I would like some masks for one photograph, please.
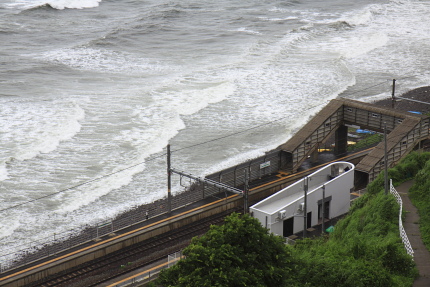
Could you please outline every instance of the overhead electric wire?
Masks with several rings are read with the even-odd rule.
[[[116,174],[140,165],[165,156],[168,153],[164,153],[145,160],[136,164],[117,171],[102,176],[79,184],[59,191],[54,193],[50,194],[37,198],[24,202],[11,206],[0,210],[0,212],[6,211],[30,203],[49,197],[66,192],[67,191],[89,184],[93,182],[98,181]],[[220,140],[237,135],[259,128],[265,126],[269,125],[287,118],[289,116],[285,116],[259,125],[230,134],[200,143],[177,149],[172,151],[172,153],[188,149]],[[386,82],[382,82],[377,84],[349,94],[352,95],[387,83]],[[315,108],[320,105],[313,106],[306,109],[303,111],[307,111]],[[409,77],[402,78],[400,79],[405,79],[415,77],[414,75]]]
[[[235,133],[230,134],[220,137],[203,142],[192,145],[174,150],[171,153],[176,152],[191,148],[209,143],[217,141],[223,139],[233,136],[241,134],[247,132],[251,130],[257,129],[261,127],[275,123],[275,122],[283,120],[289,117],[290,116],[285,116],[262,124],[245,129]],[[310,107],[302,111],[307,111],[315,108],[323,104],[318,104],[318,105]]]
[[[158,155],[144,161],[125,168],[99,177],[79,184],[73,186],[44,196],[30,200],[8,207],[0,210],[0,212],[1,212],[16,208],[20,206],[40,200],[46,198],[63,193],[70,190],[75,189],[82,186],[98,181],[116,174],[130,169],[143,164],[161,157],[163,157],[167,154],[165,153]]]

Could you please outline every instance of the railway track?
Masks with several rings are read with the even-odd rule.
[[[179,228],[174,228],[170,231],[158,235],[142,242],[109,254],[96,260],[90,261],[31,283],[26,283],[26,285],[9,285],[12,286],[66,286],[70,287],[95,286],[99,286],[104,282],[115,278],[121,275],[150,264],[160,259],[164,259],[170,254],[178,251],[188,245],[192,237],[205,233],[211,224],[218,224],[222,223],[225,216],[235,211],[243,212],[243,207],[232,208],[210,216],[205,219],[199,219],[194,222]],[[300,178],[311,172],[320,166],[315,166],[294,174],[279,173],[270,178],[263,179],[252,183],[249,199],[251,205],[261,199],[260,191],[271,190],[276,187],[288,185]],[[228,202],[239,195],[233,195],[228,198],[215,200],[217,201]],[[159,221],[164,222],[169,218]],[[15,274],[19,275],[20,271]]]
[[[97,286],[102,283],[126,273],[164,258],[168,255],[182,249],[188,245],[193,237],[204,234],[209,229],[210,225],[221,224],[226,216],[231,213],[238,210],[230,210],[223,213],[217,214],[198,222],[193,223],[182,227],[174,231],[161,235],[131,246],[96,260],[88,262],[77,267],[33,283],[25,286],[31,287],[36,286],[40,287],[61,286],[73,287],[92,286]]]

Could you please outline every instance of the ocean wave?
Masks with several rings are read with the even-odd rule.
[[[19,0],[12,3],[6,4],[5,7],[8,8],[23,10],[47,9],[54,9],[58,10],[71,9],[77,9],[94,8],[99,6],[99,3],[103,0],[57,0],[45,1],[47,0],[27,1]]]
[[[55,111],[49,107],[40,103],[38,112],[30,110],[38,104],[21,105],[21,110],[13,106],[14,102],[9,105],[4,105],[5,114],[10,116],[3,127],[4,135],[1,140],[9,142],[8,148],[4,149],[0,154],[0,159],[2,163],[0,166],[0,181],[4,180],[8,178],[8,165],[14,163],[14,161],[23,161],[31,159],[42,153],[48,153],[56,149],[60,143],[71,138],[80,131],[81,127],[79,121],[84,118],[84,110],[76,104],[71,103],[62,111]],[[53,103],[58,109],[59,103]],[[10,115],[14,115],[13,119]]]
[[[69,48],[54,50],[44,53],[41,57],[42,59],[58,63],[80,70],[116,73],[125,73],[139,74],[146,73],[155,74],[172,70],[174,67],[146,59],[142,58],[136,58],[135,56],[125,53],[113,51],[105,49],[89,48],[82,46],[81,47]]]
[[[241,27],[236,30],[234,31],[240,32],[247,33],[247,34],[260,35],[261,33],[257,31],[248,29],[244,27]]]

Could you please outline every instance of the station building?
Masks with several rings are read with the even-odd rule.
[[[254,205],[250,207],[250,211],[253,217],[259,220],[263,227],[268,228],[270,232],[284,237],[288,237],[303,231],[305,220],[307,229],[322,223],[323,217],[327,220],[342,215],[349,211],[350,205],[350,193],[354,187],[354,170],[355,166],[351,163],[345,162],[334,162],[305,177],[302,179]],[[306,192],[306,203],[305,200],[305,190]]]

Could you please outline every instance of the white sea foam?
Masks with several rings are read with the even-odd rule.
[[[372,19],[373,16],[371,11],[369,7],[367,7],[362,10],[359,11],[355,11],[351,13],[348,13],[340,18],[339,21],[343,21],[353,26],[363,25],[369,23]]]
[[[68,198],[62,197],[62,203],[57,209],[57,213],[65,214],[78,209],[95,201],[99,199],[103,196],[109,193],[113,190],[117,189],[130,183],[133,177],[133,175],[144,170],[145,166],[144,164],[140,164],[131,168],[127,168],[126,172],[119,172],[119,170],[115,173],[107,177],[86,185],[79,191],[74,190],[72,195]]]
[[[0,238],[6,237],[12,235],[15,231],[16,229],[20,227],[20,223],[18,219],[15,217],[14,219],[9,217],[6,221],[5,219],[7,218],[4,216],[2,216],[3,220],[1,221],[0,222]]]
[[[4,180],[8,179],[8,172],[6,166],[6,161],[5,163],[4,161],[0,163],[0,181],[4,181]]]
[[[133,56],[122,52],[112,51],[105,49],[101,49],[89,48],[81,46],[81,47],[57,49],[44,53],[40,58],[48,61],[57,62],[77,69],[91,71],[118,73],[130,73],[134,74],[139,73],[155,73],[166,72],[172,70],[172,67],[167,66],[157,62],[151,62],[144,58],[136,58]]]
[[[260,32],[246,28],[247,27],[241,27],[239,28],[235,31],[240,32],[244,32],[244,33],[257,35],[261,34]]]
[[[101,181],[68,190],[64,193],[13,209],[23,217],[19,221],[3,216],[3,220],[12,225],[1,231],[5,234],[0,244],[12,250],[35,240],[41,241],[67,230],[101,222],[137,205],[165,196],[165,159],[147,161],[170,141],[178,148],[194,146],[174,154],[176,167],[185,168],[196,174],[208,174],[258,156],[284,142],[326,103],[357,80],[357,90],[373,85],[382,78],[398,75],[404,77],[411,71],[421,74],[410,80],[402,80],[397,83],[403,89],[428,83],[427,63],[429,27],[425,25],[429,9],[421,2],[405,1],[351,10],[346,7],[332,7],[333,2],[324,2],[324,10],[309,1],[273,9],[273,3],[246,2],[246,8],[225,9],[231,2],[212,2],[209,11],[217,11],[215,18],[196,7],[195,14],[184,21],[180,13],[173,15],[162,10],[165,5],[171,12],[171,6],[149,1],[148,10],[135,1],[121,2],[113,1],[88,13],[79,13],[84,21],[76,21],[76,12],[60,13],[43,8],[42,12],[61,14],[58,25],[51,25],[49,37],[64,40],[62,49],[39,45],[35,52],[32,46],[16,45],[17,55],[11,52],[14,46],[1,47],[12,76],[3,81],[8,93],[25,100],[8,103],[7,97],[2,97],[0,166],[2,205],[6,207],[100,177]],[[41,18],[31,18],[32,13],[23,13],[16,19],[5,17],[25,27],[37,44],[48,36],[37,33],[52,23]],[[125,35],[140,35],[130,41],[116,42],[116,37],[107,38],[110,45],[100,46],[100,34],[87,37],[88,23],[93,23],[103,35],[111,35],[113,31],[126,31]],[[73,6],[73,2],[57,1],[21,1],[21,7],[37,7],[45,4],[62,9]],[[77,89],[91,99],[84,103],[79,98],[76,105],[67,100]],[[126,18],[134,12],[150,11],[151,17],[142,14],[140,23],[125,26],[120,23],[138,21],[136,17]],[[269,122],[280,117],[284,119],[245,133],[238,133],[252,127]],[[203,145],[197,144],[234,133],[238,135]],[[55,102],[46,99],[47,90],[61,100]],[[47,81],[38,82],[46,73],[54,87],[46,86]],[[379,97],[389,96],[388,92],[371,91]],[[229,29],[230,33],[214,38],[209,37]],[[21,61],[22,54],[40,53]],[[69,36],[81,34],[77,44]],[[109,174],[134,165],[136,166],[114,175]],[[31,91],[21,96],[28,82]],[[151,32],[164,36],[153,40]],[[14,190],[15,197],[6,197],[10,190]],[[390,91],[389,81],[381,90]],[[126,20],[111,23],[113,17]],[[16,33],[13,38],[19,40],[21,33]],[[219,27],[221,22],[233,25]],[[96,6],[100,2],[86,1]],[[174,53],[179,45],[181,53]],[[58,78],[52,71],[60,71]],[[84,118],[78,107],[85,111]],[[181,190],[177,183],[174,191]]]
[[[381,47],[385,45],[389,42],[389,38],[386,34],[377,32],[348,38],[339,38],[334,41],[333,49],[339,53],[342,56],[346,58],[353,58],[361,55],[366,54],[373,50]]]
[[[213,84],[206,88],[201,89],[181,90],[181,96],[175,99],[173,102],[179,114],[184,115],[189,115],[193,114],[202,109],[210,104],[222,101],[223,100],[234,93],[235,89],[234,85],[229,82],[225,82],[221,83]]]
[[[2,122],[5,122],[2,128],[6,131],[2,138],[9,142],[9,150],[3,150],[6,156],[6,160],[13,158],[19,160],[24,160],[32,158],[36,156],[40,153],[47,153],[53,151],[58,146],[60,142],[71,138],[80,130],[81,126],[78,122],[84,118],[84,111],[77,105],[72,103],[70,106],[63,110],[56,110],[45,105],[47,103],[40,103],[39,109],[35,108],[35,103],[30,103],[27,107],[21,104],[19,112],[13,105],[7,105],[3,106],[3,111],[9,111],[3,115],[9,117]],[[59,108],[54,102],[54,107]]]
[[[47,2],[50,6],[56,9],[60,9],[61,10],[66,8],[73,9],[77,9],[92,8],[97,7],[102,0],[52,0]]]
[[[297,20],[299,18],[295,16],[288,16],[283,18],[279,18],[273,17],[274,18],[268,17],[260,17],[262,16],[258,17],[258,19],[260,19],[264,21],[272,21],[276,22],[281,21],[293,20]]]
[[[47,102],[21,104],[18,111],[13,101],[3,105],[3,113],[0,118],[5,117],[2,122],[4,123],[2,128],[6,132],[1,135],[2,140],[10,143],[7,149],[3,149],[0,153],[0,158],[7,162],[11,159],[24,160],[33,158],[40,153],[47,153],[56,149],[60,142],[72,138],[81,128],[79,121],[84,118],[84,111],[76,103],[61,103],[55,100],[50,107]]]
[[[31,9],[47,5],[55,9],[62,10],[67,8],[72,9],[79,9],[92,8],[97,7],[102,0],[50,0],[52,1],[46,0],[32,0],[28,1],[22,0],[17,0],[13,2],[6,4],[5,7],[25,10],[26,9]]]

